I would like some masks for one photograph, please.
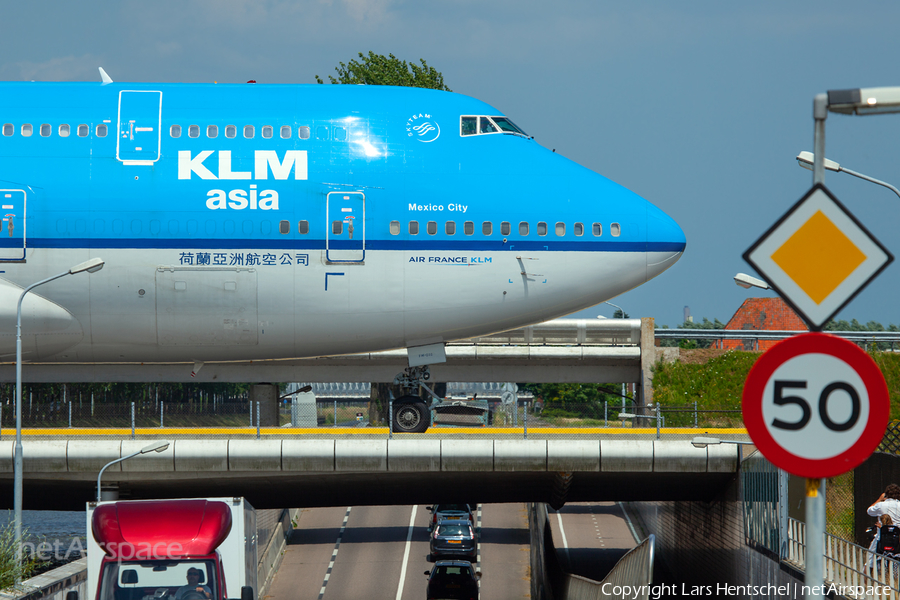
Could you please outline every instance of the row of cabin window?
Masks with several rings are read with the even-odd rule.
[[[334,139],[338,141],[345,141],[347,137],[346,129],[341,127],[334,127]],[[42,137],[48,137],[52,135],[53,129],[52,125],[47,123],[39,125],[39,132]],[[23,137],[29,137],[33,135],[34,129],[31,123],[21,124],[20,132]],[[88,137],[91,128],[86,124],[81,124],[76,127],[77,137]],[[69,124],[59,124],[57,134],[61,137],[68,137],[71,133],[71,128]],[[246,124],[243,128],[243,137],[249,139],[255,138],[255,126]],[[188,130],[188,138],[199,138],[201,129],[199,125],[189,125]],[[310,139],[310,127],[301,125],[298,129],[298,139]],[[4,123],[2,130],[4,136],[9,137],[15,135],[15,126],[11,123]],[[101,138],[108,136],[108,125],[99,123],[96,128],[96,136]],[[292,127],[285,125],[280,127],[279,134],[282,139],[289,139],[292,135]],[[206,135],[209,139],[218,137],[218,125],[207,125],[206,130]],[[266,139],[272,138],[274,134],[274,127],[264,125],[261,129],[261,136]],[[182,134],[182,125],[171,125],[169,135],[173,138],[180,138]],[[225,130],[225,138],[235,138],[237,134],[237,128],[233,125],[226,125]],[[317,131],[317,137],[327,139],[327,128],[322,132]]]
[[[26,123],[21,125],[20,132],[23,137],[32,137],[34,130],[32,124]],[[39,126],[39,132],[42,137],[48,137],[52,135],[53,129],[52,125],[46,123]],[[90,132],[90,127],[86,124],[81,124],[76,127],[77,137],[87,137]],[[15,135],[15,126],[11,123],[5,123],[2,128],[3,136],[9,137]],[[58,127],[58,135],[61,137],[68,137],[71,133],[71,129],[69,124],[60,124]],[[97,137],[106,137],[108,134],[108,126],[105,124],[98,124],[95,132]]]
[[[332,223],[332,234],[337,235],[343,234],[343,221],[335,219]],[[475,223],[467,220],[463,225],[463,234],[468,235],[473,235],[475,230]],[[445,234],[450,235],[456,234],[456,221],[446,221],[445,226]],[[309,234],[309,221],[301,220],[298,225],[298,232],[303,235]],[[427,221],[426,230],[429,235],[436,235],[438,226],[436,221]],[[482,224],[482,235],[491,235],[493,230],[493,223],[485,220]],[[409,234],[416,236],[419,232],[419,221],[410,221],[408,227]],[[390,221],[390,235],[400,235],[400,221]],[[520,222],[518,226],[519,235],[528,236],[530,227],[528,222]],[[555,232],[557,236],[564,236],[566,232],[566,224],[558,221],[555,225]],[[512,225],[508,222],[501,222],[500,227],[500,233],[504,236],[510,235]],[[279,225],[280,234],[290,234],[290,221],[282,220]],[[548,227],[546,222],[538,222],[536,230],[539,236],[547,235]],[[621,233],[620,223],[610,223],[610,234],[614,237],[618,237]],[[591,229],[594,237],[602,236],[603,228],[601,223],[593,223]],[[577,236],[584,235],[584,223],[576,222],[573,227],[573,233]]]
[[[536,226],[536,232],[538,236],[547,236],[549,228],[547,222],[538,222]],[[522,221],[518,225],[518,234],[522,236],[530,235],[530,223]],[[475,231],[475,224],[471,221],[464,221],[463,226],[463,235],[473,235]],[[455,235],[457,227],[455,221],[446,221],[444,229],[446,235]],[[430,235],[437,235],[438,225],[436,221],[427,221],[426,226],[426,232]],[[562,222],[557,222],[554,228],[556,236],[562,237],[566,235],[566,224]],[[419,235],[419,221],[410,221],[408,225],[408,231],[410,235]],[[500,235],[509,236],[512,228],[510,222],[500,222]],[[492,235],[493,229],[493,223],[485,220],[482,224],[482,235]],[[585,231],[584,223],[576,222],[573,226],[573,232],[575,236],[583,236]],[[621,235],[621,227],[619,223],[610,223],[610,233],[614,238]],[[390,235],[399,235],[401,227],[399,221],[390,221]],[[603,232],[603,227],[601,223],[593,223],[591,229],[594,237],[600,237]],[[335,221],[339,225],[342,221]]]
[[[253,139],[256,134],[256,127],[252,125],[243,125],[242,134],[245,139]],[[284,125],[279,128],[279,136],[283,139],[290,139],[293,133],[292,126]],[[200,125],[188,125],[188,138],[200,138],[201,129]],[[274,126],[267,125],[261,127],[261,135],[265,140],[274,137]],[[299,126],[297,133],[299,139],[309,139],[311,134],[310,126]],[[237,138],[237,127],[233,125],[226,125],[223,130],[226,138]],[[346,128],[334,127],[334,138],[339,141],[347,140]],[[207,125],[206,130],[206,138],[216,138],[219,134],[219,127],[215,125]],[[182,134],[182,125],[171,125],[169,130],[170,138],[180,138]],[[327,127],[318,127],[317,132],[317,138],[327,138]],[[319,129],[325,130],[320,133]]]

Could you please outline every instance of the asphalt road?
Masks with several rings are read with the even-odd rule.
[[[582,576],[597,581],[603,580],[619,559],[629,550],[637,546],[620,505],[614,502],[597,502],[595,503],[567,503],[559,512],[551,512],[549,518],[555,547],[562,566],[570,573]]]
[[[433,566],[426,560],[429,550],[427,526],[432,514],[420,506],[376,506],[304,509],[287,547],[282,564],[267,596],[269,600],[420,600],[425,597],[427,577],[423,574]],[[476,567],[482,572],[481,600],[512,600],[529,598],[529,543],[526,508],[523,504],[481,505],[480,561]]]

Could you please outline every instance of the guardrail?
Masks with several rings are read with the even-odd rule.
[[[655,535],[651,534],[644,541],[624,555],[603,580],[599,582],[567,573],[564,585],[565,589],[562,600],[593,600],[599,598],[612,598],[626,600],[650,600],[655,548]]]
[[[656,339],[709,339],[742,340],[748,339],[759,340],[778,340],[809,332],[805,330],[726,330],[704,329],[654,329]],[[900,343],[900,332],[881,331],[877,332],[847,331],[824,331],[828,333],[855,342],[873,342]]]
[[[859,600],[895,600],[900,598],[900,561],[871,553],[868,549],[846,540],[826,533],[824,548],[824,585],[834,587],[834,595]],[[807,562],[806,547],[806,530],[805,523],[789,518],[787,556],[784,561],[801,570],[805,570]],[[831,590],[825,588],[826,595]]]

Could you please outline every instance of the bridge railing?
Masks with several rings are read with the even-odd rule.
[[[649,600],[652,590],[653,568],[655,548],[655,536],[651,533],[646,539],[623,556],[601,582],[570,574],[566,574],[564,600],[592,600],[598,598],[609,598],[625,600]]]
[[[23,402],[22,422],[24,435],[29,439],[71,437],[116,436],[135,439],[146,437],[243,437],[278,438],[299,436],[314,437],[344,436],[382,438],[401,434],[385,423],[386,407],[379,408],[365,398],[281,405],[277,423],[261,424],[259,405],[248,401],[179,403],[148,400],[137,402]],[[526,402],[506,403],[497,401],[479,402],[489,409],[487,414],[437,414],[433,425],[425,435],[454,437],[461,436],[531,439],[563,438],[582,439],[610,437],[648,439],[687,439],[714,431],[718,438],[747,440],[740,413],[737,409],[703,410],[695,404],[678,407],[649,407],[611,402],[572,403],[551,407],[530,399]],[[0,438],[14,435],[15,415],[10,405],[0,404]]]
[[[874,554],[864,547],[830,534],[825,534],[824,553],[824,585],[835,585],[835,595],[858,600],[897,600],[900,596],[900,561]],[[787,553],[786,562],[801,570],[805,570],[807,562],[806,543],[807,535],[805,523],[789,518]]]

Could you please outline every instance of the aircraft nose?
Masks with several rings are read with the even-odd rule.
[[[652,279],[673,265],[682,255],[686,246],[686,238],[684,232],[674,220],[661,210],[650,204],[647,215],[647,280]]]

